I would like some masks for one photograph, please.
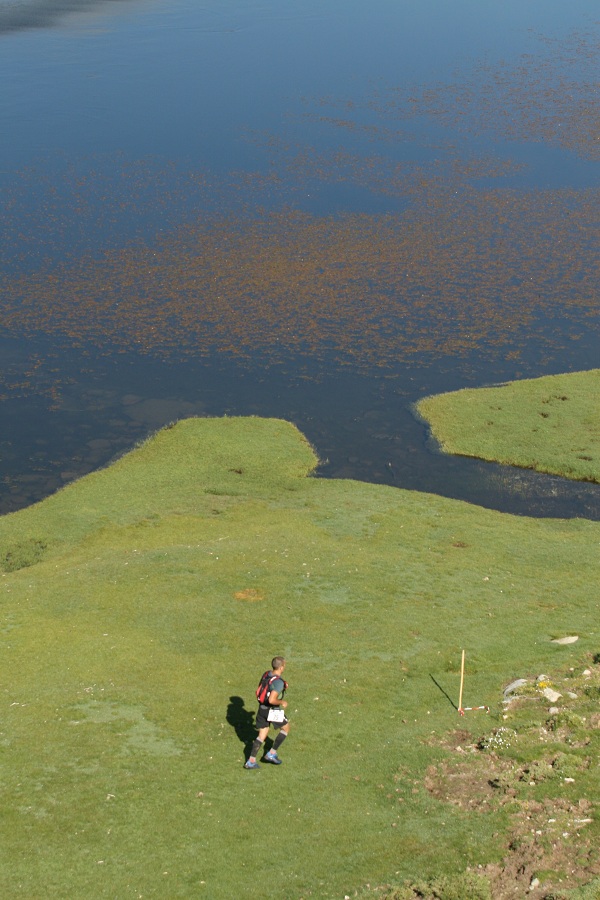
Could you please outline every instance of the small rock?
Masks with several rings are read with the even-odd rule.
[[[574,783],[575,781],[575,779],[570,777],[567,777],[564,779],[565,783]]]
[[[578,636],[567,636],[557,639],[553,639],[552,642],[561,645],[566,645],[575,643],[579,638]]]
[[[521,678],[512,682],[503,690],[504,696],[517,690],[527,684],[527,679]]]
[[[572,692],[567,692],[567,696],[572,699],[577,699],[578,695],[576,693]]]
[[[534,877],[531,881],[529,886],[529,890],[532,891],[536,890],[540,885],[540,880],[536,877]]]
[[[559,711],[559,709],[560,708],[552,706],[554,707],[550,707],[548,711],[550,715],[556,715]]]
[[[562,695],[558,692],[548,687],[549,688],[544,688],[542,692],[543,696],[547,698],[551,703],[556,703]]]
[[[550,677],[544,674],[542,674],[538,676],[536,680],[538,683],[544,681],[550,681]]]
[[[591,676],[592,673],[591,670],[587,669],[585,669],[582,674],[587,677]]]

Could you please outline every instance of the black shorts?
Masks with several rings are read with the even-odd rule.
[[[279,730],[284,725],[288,724],[288,720],[285,716],[283,722],[268,722],[267,717],[270,707],[261,705],[259,706],[256,718],[256,727],[259,731],[264,728],[272,727],[276,730]]]

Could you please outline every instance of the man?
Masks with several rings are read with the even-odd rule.
[[[259,700],[259,706],[256,718],[256,726],[258,734],[252,745],[250,756],[246,762],[244,767],[248,769],[260,769],[256,758],[269,732],[271,726],[279,732],[270,751],[262,759],[279,766],[282,762],[277,752],[289,732],[289,723],[283,712],[287,706],[287,702],[283,697],[287,684],[282,677],[287,662],[283,657],[277,656],[272,661],[272,669],[264,674],[258,689],[264,684],[266,688],[264,701]],[[281,711],[281,721],[272,721],[277,715],[276,709]]]

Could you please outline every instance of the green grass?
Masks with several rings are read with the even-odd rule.
[[[1,684],[0,767],[0,893],[7,897],[140,897],[279,898],[342,897],[369,883],[461,876],[466,867],[500,860],[508,819],[505,807],[474,816],[468,809],[452,810],[423,787],[426,770],[449,756],[442,737],[458,727],[477,735],[501,723],[502,687],[515,677],[568,665],[600,649],[597,633],[600,525],[588,521],[530,520],[390,487],[308,478],[318,460],[297,429],[276,419],[189,419],[169,427],[106,470],[95,472],[35,506],[0,519]],[[275,653],[287,656],[292,731],[281,752],[284,765],[250,773],[242,768],[259,676]],[[456,713],[461,648],[467,651],[464,705],[489,704],[493,711],[460,719]],[[575,632],[578,644],[558,647],[550,639]],[[598,766],[589,770],[587,792],[598,790]]]
[[[417,412],[430,423],[433,434],[445,452],[490,460],[583,481],[600,483],[600,369],[564,374],[512,382],[496,387],[463,390],[425,398],[417,404]]]

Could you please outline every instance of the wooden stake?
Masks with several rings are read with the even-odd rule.
[[[464,681],[464,673],[465,653],[465,649],[462,650],[461,669],[460,690],[459,697],[458,710],[460,715],[464,715],[464,712],[462,706],[463,687]]]

